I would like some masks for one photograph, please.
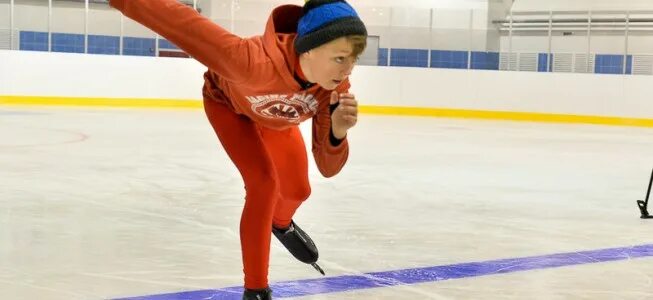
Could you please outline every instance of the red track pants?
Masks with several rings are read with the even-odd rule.
[[[204,105],[207,116],[223,147],[240,172],[244,182],[246,192],[245,203],[240,222],[240,235],[245,278],[245,287],[251,289],[260,289],[268,286],[268,272],[272,225],[283,228],[289,225],[294,214],[303,201],[307,199],[311,192],[308,176],[308,165],[306,148],[300,131],[297,126],[281,131],[269,129],[258,125],[245,116],[238,115],[222,104],[205,98]]]

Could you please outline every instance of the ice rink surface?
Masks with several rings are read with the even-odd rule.
[[[349,135],[351,152],[348,164],[338,176],[325,180],[311,164],[312,196],[300,209],[295,219],[312,237],[320,248],[320,262],[328,276],[322,277],[311,267],[295,261],[274,238],[269,279],[277,299],[653,299],[653,220],[640,220],[635,201],[644,198],[653,162],[653,129],[645,128],[362,115]],[[243,183],[215,137],[202,110],[153,110],[137,109],[0,107],[0,299],[162,299],[239,299],[242,279],[238,226],[244,199]],[[308,123],[301,126],[307,141],[311,131]]]

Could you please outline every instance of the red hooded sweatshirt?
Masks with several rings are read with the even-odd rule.
[[[348,157],[349,147],[346,139],[336,146],[331,143],[330,135],[331,131],[330,92],[316,84],[304,90],[295,78],[295,74],[301,77],[297,54],[294,47],[297,25],[302,13],[302,7],[294,5],[285,5],[275,8],[268,20],[264,35],[247,38],[242,38],[233,34],[206,18],[190,7],[175,0],[111,0],[110,5],[119,10],[126,16],[146,26],[176,45],[208,68],[204,76],[205,80],[203,94],[205,98],[223,103],[236,113],[244,115],[260,125],[275,129],[284,129],[312,118],[312,151],[319,171],[326,177],[334,176],[342,169]],[[347,79],[335,90],[339,93],[346,93],[351,85]]]

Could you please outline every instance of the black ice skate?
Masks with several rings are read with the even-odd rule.
[[[272,295],[271,297],[272,292],[270,288],[265,288],[267,289],[259,290],[254,290],[246,289],[244,292],[242,300],[272,300]]]
[[[316,263],[319,256],[317,247],[309,236],[298,226],[292,220],[288,229],[278,229],[273,226],[273,233],[278,240],[284,245],[295,258],[304,263],[312,265],[315,269],[323,275],[325,274],[321,267]]]

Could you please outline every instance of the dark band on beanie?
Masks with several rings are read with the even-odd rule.
[[[367,36],[367,31],[365,26],[354,9],[345,0],[310,0],[305,4],[303,15],[300,19],[298,24],[297,35],[295,42],[295,48],[298,53],[303,53],[339,38],[352,35],[358,35]]]
[[[303,14],[305,14],[310,10],[322,5],[337,2],[345,2],[345,0],[307,0],[309,1],[305,1],[305,5],[303,7]]]

